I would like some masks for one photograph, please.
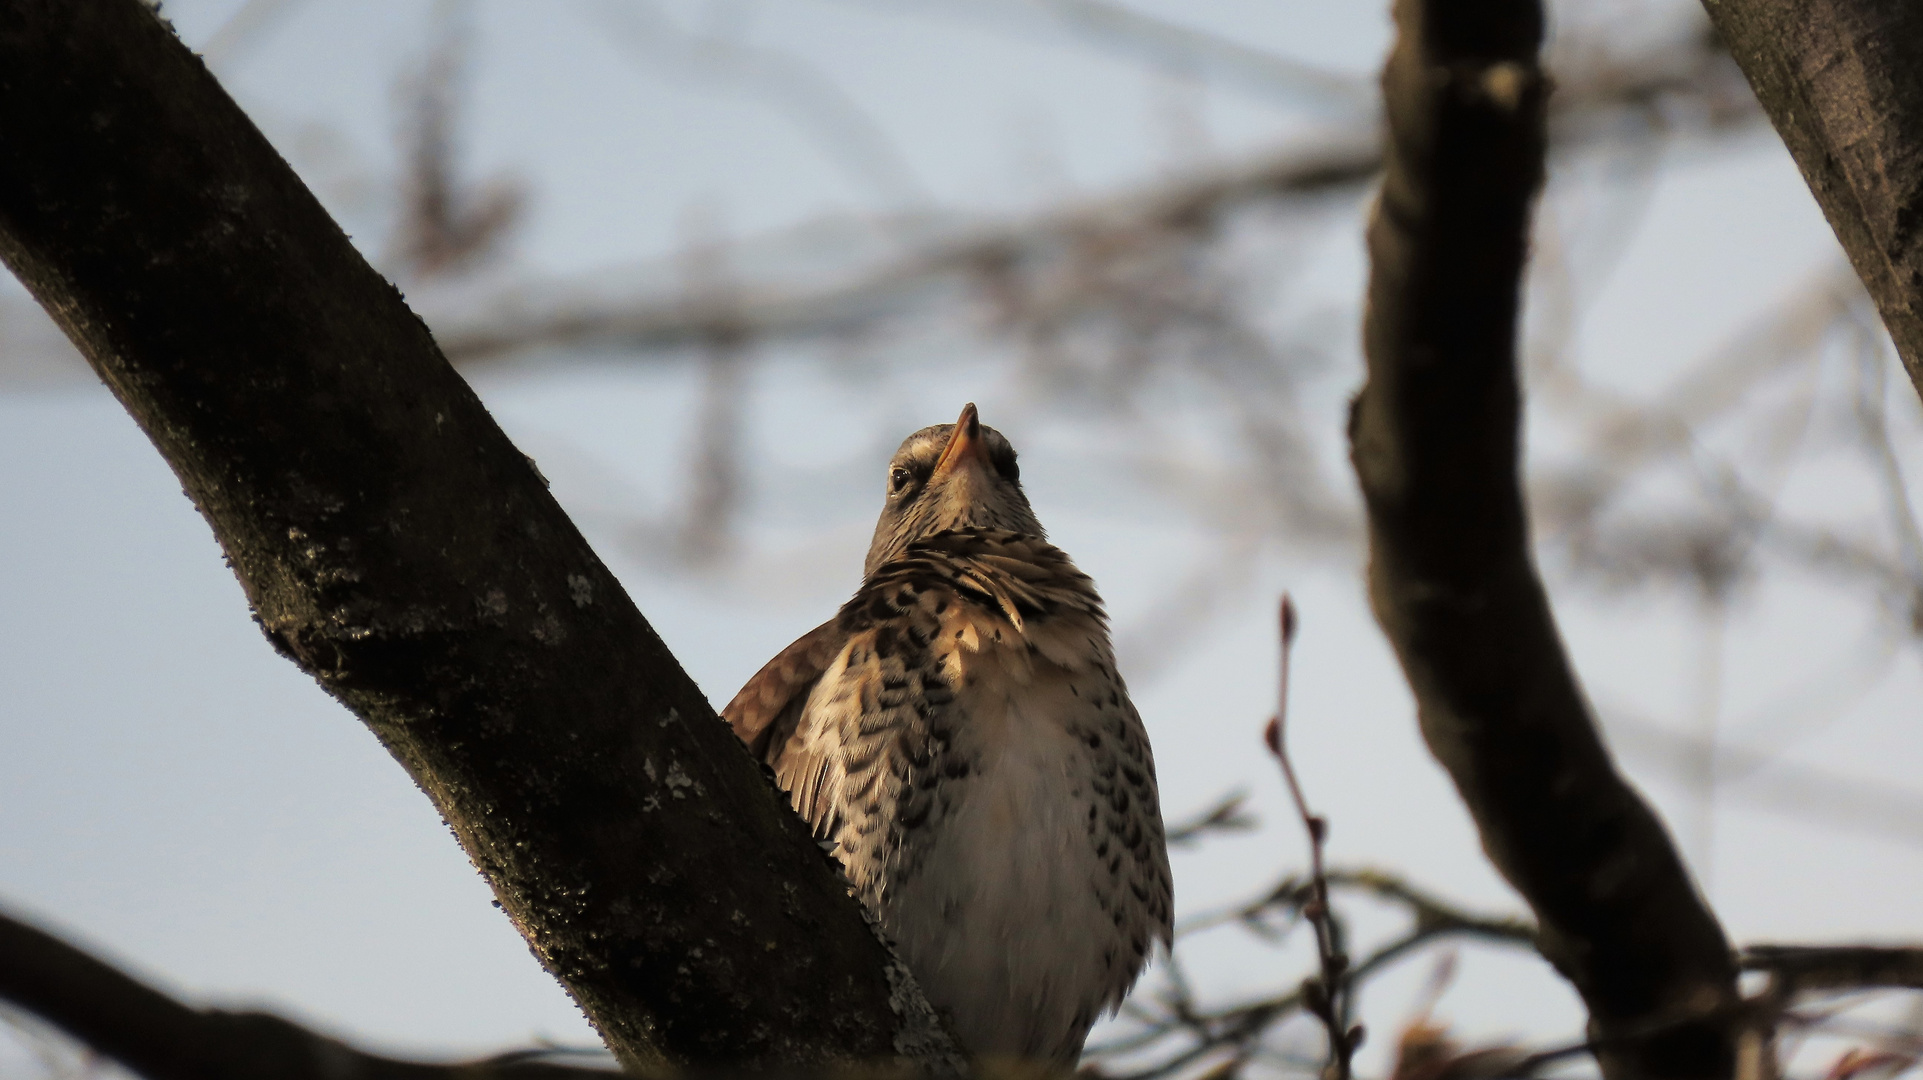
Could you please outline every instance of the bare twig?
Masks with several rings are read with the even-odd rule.
[[[1284,992],[1209,1008],[1198,1003],[1181,966],[1181,942],[1214,929],[1236,925],[1273,940],[1268,921],[1278,914],[1293,923],[1316,901],[1314,878],[1290,876],[1245,904],[1186,920],[1177,927],[1178,948],[1168,968],[1168,985],[1158,991],[1138,993],[1124,1010],[1134,1029],[1089,1048],[1088,1059],[1113,1080],[1153,1080],[1186,1071],[1204,1061],[1218,1061],[1225,1075],[1265,1054],[1264,1040],[1278,1026],[1309,1008],[1307,984],[1319,981],[1319,975]],[[1328,869],[1322,875],[1329,893],[1358,892],[1403,908],[1411,918],[1409,927],[1344,969],[1337,996],[1351,1003],[1365,982],[1422,948],[1452,939],[1534,949],[1535,927],[1523,919],[1470,914],[1395,876],[1381,871]],[[1328,918],[1335,920],[1335,908],[1331,902]]]
[[[1185,846],[1195,844],[1210,836],[1221,833],[1254,831],[1259,825],[1259,821],[1247,808],[1248,793],[1237,789],[1225,795],[1214,805],[1192,818],[1167,826],[1166,841],[1171,846]]]
[[[1362,1042],[1366,1031],[1360,1024],[1349,1025],[1350,997],[1347,992],[1349,959],[1342,949],[1329,900],[1329,884],[1324,867],[1323,855],[1327,832],[1326,819],[1310,811],[1286,748],[1289,660],[1298,622],[1291,598],[1285,592],[1280,603],[1280,669],[1277,711],[1265,729],[1265,742],[1278,762],[1308,839],[1311,866],[1310,899],[1301,910],[1314,929],[1320,974],[1303,983],[1302,994],[1309,1008],[1326,1027],[1330,1057],[1324,1074],[1331,1080],[1351,1080],[1353,1055]]]

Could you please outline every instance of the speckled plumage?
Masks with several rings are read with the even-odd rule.
[[[946,1011],[965,1048],[977,1055],[1072,1064],[1095,1017],[1121,1002],[1157,941],[1170,937],[1171,885],[1153,766],[1145,731],[1114,665],[1102,604],[1089,578],[1043,538],[1016,480],[1013,452],[993,429],[976,429],[972,405],[959,423],[912,434],[896,458],[889,500],[861,588],[836,616],[773,659],[723,711],[738,733],[771,767],[798,811],[829,841],[859,897],[875,913],[933,1004]],[[956,466],[956,444],[975,457]]]

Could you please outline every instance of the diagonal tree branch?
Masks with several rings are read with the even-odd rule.
[[[268,640],[362,718],[434,802],[539,958],[568,988],[626,1067],[671,1063],[811,1065],[903,1055],[934,1068],[953,1061],[945,1035],[821,853],[545,489],[393,288],[368,266],[279,156],[150,7],[136,0],[0,0],[0,256],[54,316],[161,451],[219,539]]]
[[[609,1080],[618,1074],[604,1070],[506,1058],[447,1064],[402,1061],[368,1054],[269,1014],[193,1009],[47,933],[0,913],[0,996],[42,1018],[99,1053],[152,1080],[254,1080],[261,1077],[326,1080]]]
[[[1923,7],[1912,0],[1704,0],[1704,4],[1787,146],[1882,316],[1918,392],[1923,395],[1923,218]]]
[[[1727,1077],[1731,1070],[1734,967],[1722,930],[1697,893],[1662,824],[1616,770],[1595,728],[1532,563],[1518,475],[1520,394],[1516,372],[1518,286],[1527,250],[1530,208],[1543,172],[1547,86],[1537,60],[1543,17],[1537,0],[1397,0],[1399,37],[1382,76],[1391,143],[1384,185],[1369,232],[1372,269],[1364,334],[1369,377],[1351,417],[1352,456],[1370,516],[1370,600],[1414,691],[1424,738],[1459,787],[1492,861],[1532,906],[1540,923],[1539,948],[1583,995],[1606,1077]]]

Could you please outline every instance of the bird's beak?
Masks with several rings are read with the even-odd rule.
[[[971,464],[984,471],[992,471],[987,448],[981,433],[977,410],[973,402],[965,405],[955,425],[949,441],[938,460],[931,478],[939,478],[954,470]]]

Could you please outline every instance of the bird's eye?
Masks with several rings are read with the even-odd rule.
[[[912,479],[912,475],[906,468],[896,467],[890,473],[889,489],[891,494],[898,494],[908,487]]]

